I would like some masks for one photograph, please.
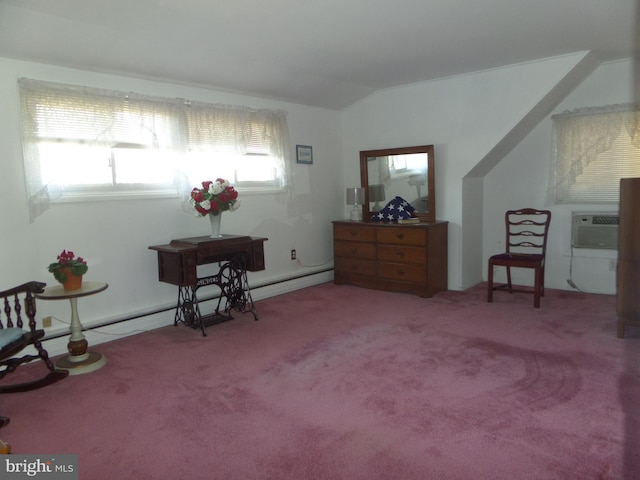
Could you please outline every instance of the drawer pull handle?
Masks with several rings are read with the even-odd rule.
[[[402,270],[398,270],[397,272],[399,276],[403,276],[405,273],[406,272]]]
[[[351,252],[353,255],[357,254],[357,250],[358,252],[357,248],[353,247],[351,250]]]
[[[396,253],[397,257],[402,258],[404,258],[405,254],[403,253],[405,252],[399,251]]]
[[[358,235],[358,231],[354,230],[351,230],[350,233],[350,235],[355,237],[356,236]]]
[[[402,233],[398,233],[397,232],[396,237],[401,240],[404,239],[405,235]]]

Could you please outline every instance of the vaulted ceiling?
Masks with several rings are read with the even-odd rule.
[[[381,89],[583,51],[591,51],[602,61],[639,55],[637,0],[225,0],[0,0],[0,56],[198,86],[332,109],[342,109]]]

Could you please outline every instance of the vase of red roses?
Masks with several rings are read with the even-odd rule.
[[[234,211],[239,208],[238,193],[232,185],[225,179],[219,178],[214,181],[202,181],[202,187],[196,187],[191,191],[190,202],[194,208],[196,216],[201,217],[208,216],[211,224],[212,233],[211,238],[221,238],[220,227],[222,213],[226,211]]]

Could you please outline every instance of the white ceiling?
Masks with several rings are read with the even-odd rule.
[[[380,89],[589,50],[603,61],[638,55],[636,0],[105,0],[0,0],[0,56],[206,87],[332,109],[341,109]]]

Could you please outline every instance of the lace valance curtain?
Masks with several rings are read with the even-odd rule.
[[[572,195],[571,189],[588,166],[601,154],[609,151],[622,133],[626,133],[631,146],[640,149],[640,106],[635,104],[626,104],[592,108],[583,108],[553,116],[553,140],[552,165],[548,195],[548,204],[562,203]],[[634,162],[633,158],[617,158],[615,162]],[[588,198],[576,200],[588,202]]]
[[[57,178],[42,178],[40,160],[40,145],[43,141],[74,142],[111,148],[116,145],[135,145],[143,148],[168,149],[179,154],[199,149],[229,150],[244,154],[257,144],[279,159],[281,172],[285,175],[289,158],[289,138],[286,112],[281,110],[256,110],[241,106],[220,105],[149,96],[132,93],[59,84],[21,78],[18,83],[22,110],[24,163],[29,209],[31,221],[46,210],[55,199],[61,196],[63,188]],[[183,203],[187,201],[191,188],[178,162],[174,182]],[[285,186],[289,186],[289,179],[285,178]]]

